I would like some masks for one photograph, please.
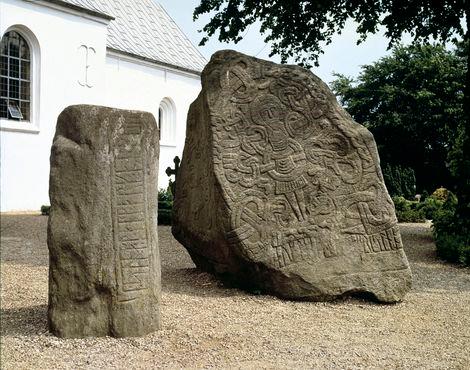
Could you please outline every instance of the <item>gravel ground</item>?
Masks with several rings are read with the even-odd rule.
[[[428,224],[400,224],[402,235],[414,276],[413,289],[399,305],[384,305],[351,298],[329,303],[293,302],[280,300],[270,296],[253,296],[238,290],[225,288],[211,276],[196,269],[184,249],[172,238],[169,227],[159,227],[163,284],[162,330],[142,338],[116,339],[110,338],[63,340],[50,335],[47,330],[47,279],[48,267],[46,239],[46,217],[26,215],[1,216],[1,367],[6,369],[29,368],[51,369],[56,368],[146,368],[155,367],[178,368],[319,368],[323,369],[344,368],[447,368],[470,369],[470,270],[441,262],[437,259]]]

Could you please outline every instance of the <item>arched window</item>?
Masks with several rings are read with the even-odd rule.
[[[0,46],[0,118],[14,120],[30,121],[31,111],[31,55],[29,46],[25,39],[16,31],[9,31],[1,38]]]
[[[163,122],[163,111],[162,107],[159,107],[158,114],[159,133],[159,138],[161,141],[161,134]]]
[[[159,107],[158,116],[158,121],[160,133],[160,140],[161,144],[166,145],[175,145],[176,139],[176,111],[175,106],[173,102],[170,98],[164,98],[161,102]]]

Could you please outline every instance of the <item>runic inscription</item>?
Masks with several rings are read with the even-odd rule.
[[[173,234],[186,247],[198,266],[210,271],[215,271],[252,289],[254,285],[261,289],[286,297],[320,299],[356,291],[370,291],[383,301],[399,301],[410,285],[410,272],[403,249],[393,203],[386,190],[373,137],[365,128],[357,124],[338,104],[326,85],[310,72],[297,67],[277,65],[230,51],[223,51],[214,55],[202,74],[203,90],[192,106],[188,116],[187,137],[176,188]]]
[[[397,250],[402,248],[402,244],[398,226],[395,226],[391,228],[376,234],[355,236],[357,241],[361,242],[364,246],[364,253],[374,253],[390,251]]]
[[[339,254],[334,244],[328,240],[324,241],[316,235],[289,236],[287,240],[283,240],[284,236],[280,232],[273,241],[273,255],[272,263],[279,268],[283,268],[291,264],[292,264],[304,261],[317,261],[326,258],[337,257]]]
[[[140,291],[148,289],[150,268],[149,252],[147,232],[147,219],[145,189],[145,179],[144,164],[145,158],[140,145],[141,127],[139,123],[130,121],[124,125],[122,134],[118,139],[114,150],[115,154],[113,169],[113,175],[115,220],[115,227],[118,274],[117,272],[118,297],[119,301],[127,301],[132,300],[139,296]]]

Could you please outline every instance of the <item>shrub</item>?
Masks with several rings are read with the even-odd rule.
[[[420,202],[417,207],[421,212],[426,219],[434,219],[434,215],[437,211],[441,209],[444,203],[444,201],[437,199],[432,196],[427,198],[424,202]]]
[[[171,225],[172,223],[172,210],[164,209],[159,209],[158,212],[158,224],[161,225]]]
[[[426,190],[422,190],[424,191],[422,192],[420,201],[424,202],[429,196],[429,194]]]
[[[455,195],[450,191],[444,188],[439,188],[434,191],[432,195],[428,197],[422,202],[418,205],[418,209],[422,211],[424,216],[428,219],[434,219],[436,214],[443,208],[445,202],[449,202],[448,205],[457,205],[457,199]]]
[[[443,187],[441,187],[437,189],[432,193],[431,197],[435,198],[435,199],[443,201],[443,202],[447,200],[448,198],[452,193],[447,189]]]
[[[396,212],[397,218],[399,222],[417,223],[421,223],[426,221],[426,220],[422,213],[418,210],[407,210],[409,211],[404,211]]]
[[[50,213],[50,206],[46,205],[42,205],[40,209],[42,215],[48,216]]]
[[[459,235],[443,233],[438,237],[436,237],[436,245],[437,253],[439,257],[450,262],[461,263],[465,265],[470,266],[470,241],[462,235]]]
[[[425,218],[423,212],[419,208],[419,202],[415,201],[410,201],[401,196],[397,196],[392,198],[393,202],[394,202],[397,218],[399,222],[425,222]]]
[[[397,217],[400,222],[424,222],[425,219],[434,219],[437,212],[441,210],[445,202],[449,202],[449,204],[456,204],[456,196],[447,189],[441,188],[435,191],[432,195],[428,197],[423,201],[410,201],[401,196],[396,196],[392,198],[395,206]]]
[[[433,232],[436,245],[437,253],[439,257],[450,262],[455,262],[470,266],[470,230],[464,221],[463,221],[456,215],[457,203],[455,196],[448,196],[441,209],[435,212],[433,222]]]
[[[161,188],[158,193],[158,225],[171,225],[172,221],[173,196],[169,187],[165,190]]]
[[[169,186],[167,189],[160,189],[158,192],[158,200],[160,201],[164,201],[173,202],[173,196]]]
[[[395,210],[398,212],[402,212],[411,210],[411,201],[406,200],[404,197],[400,196],[393,196],[392,199],[394,203],[395,207]]]

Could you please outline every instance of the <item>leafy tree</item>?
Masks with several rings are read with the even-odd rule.
[[[464,122],[463,105],[463,95],[466,61],[455,51],[449,51],[438,45],[413,45],[406,47],[401,46],[394,48],[392,55],[382,58],[378,62],[363,67],[357,82],[343,75],[336,75],[337,79],[332,84],[332,88],[352,116],[371,130],[375,136],[384,170],[387,165],[411,167],[415,171],[418,192],[426,191],[431,192],[439,186],[452,187],[454,182],[449,170],[448,153],[456,141],[459,129]]]
[[[385,36],[390,39],[390,46],[399,42],[403,33],[408,32],[417,40],[427,40],[430,35],[437,40],[447,41],[456,35],[468,37],[468,26],[466,35],[461,21],[467,13],[467,26],[469,21],[470,7],[468,0],[308,0],[201,0],[200,4],[193,13],[196,20],[200,15],[213,12],[211,20],[202,28],[207,35],[201,41],[202,45],[219,30],[219,41],[240,41],[247,27],[257,21],[261,21],[261,32],[266,34],[265,42],[272,42],[271,56],[278,54],[285,63],[292,56],[296,62],[307,63],[312,60],[317,61],[319,54],[323,53],[321,45],[330,43],[334,34],[341,33],[347,20],[352,19],[358,24],[357,31],[360,36],[359,43],[365,40],[368,34],[377,32],[380,25],[386,26]]]
[[[257,21],[261,21],[261,32],[266,34],[265,41],[272,43],[271,55],[279,54],[284,62],[291,56],[297,62],[305,64],[313,60],[316,65],[324,43],[329,44],[334,34],[341,33],[347,20],[353,20],[358,24],[357,31],[360,36],[358,43],[362,41],[369,35],[378,31],[379,26],[385,26],[385,34],[390,42],[389,47],[399,43],[403,33],[410,33],[414,38],[415,42],[426,41],[431,37],[438,41],[447,42],[456,37],[462,38],[465,46],[467,69],[465,80],[464,107],[465,120],[459,129],[459,139],[454,147],[451,167],[457,181],[458,203],[458,216],[470,222],[470,67],[470,4],[470,0],[294,0],[201,0],[200,5],[195,9],[194,18],[207,13],[211,14],[211,20],[202,28],[206,35],[200,43],[203,44],[219,30],[219,41],[240,41],[247,27]]]

